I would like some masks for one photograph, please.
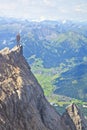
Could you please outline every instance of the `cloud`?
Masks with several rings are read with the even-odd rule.
[[[44,16],[40,16],[40,21],[46,20],[46,17]]]
[[[76,8],[75,10],[76,12],[80,12],[84,11],[84,10],[80,8]]]
[[[55,1],[53,0],[43,0],[44,4],[47,6],[51,7],[55,7]]]
[[[46,5],[50,5],[50,1],[48,0],[43,0],[43,1]]]
[[[10,4],[10,6],[6,4],[2,5],[0,5],[0,10],[12,10],[16,8],[17,7],[13,4]]]
[[[64,13],[68,13],[68,10],[67,10],[63,8],[62,8],[58,10],[61,11],[59,12],[66,14]]]
[[[0,16],[3,16],[5,13],[5,16],[11,16],[19,18],[21,18],[34,19],[32,20],[37,19],[43,20],[46,19],[76,19],[87,19],[87,0],[72,0],[74,1],[66,0],[0,0]]]
[[[84,4],[79,4],[75,6],[75,11],[77,12],[86,13],[87,11],[87,4],[86,3]]]

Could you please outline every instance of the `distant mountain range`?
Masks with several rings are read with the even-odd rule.
[[[33,67],[33,72],[37,75],[38,73],[41,74],[42,75],[46,73],[47,76],[49,76],[49,71],[48,74],[46,70],[48,70],[53,69],[51,73],[51,77],[59,73],[58,78],[56,75],[51,84],[55,86],[55,88],[53,88],[52,93],[56,93],[57,94],[79,99],[86,101],[87,101],[87,50],[87,22],[66,21],[52,21],[32,22],[27,20],[7,19],[0,18],[0,49],[5,48],[3,47],[8,47],[12,48],[16,43],[16,35],[19,31],[20,32],[21,38],[21,43],[23,46],[24,50],[24,54],[32,69],[32,65]],[[38,67],[38,72],[34,69],[37,65]],[[42,70],[43,68],[43,73],[41,72]]]

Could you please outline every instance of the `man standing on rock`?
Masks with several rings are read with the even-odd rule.
[[[20,34],[18,33],[16,37],[17,42],[17,46],[20,46]]]

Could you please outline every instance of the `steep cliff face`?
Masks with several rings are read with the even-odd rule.
[[[63,115],[62,118],[70,130],[87,130],[87,122],[84,117],[80,110],[79,109],[75,104],[71,104],[71,105],[67,107],[66,111]]]
[[[7,48],[3,49],[5,50],[0,51],[0,130],[68,130],[62,121],[60,115],[59,116],[50,104],[49,104],[44,96],[43,91],[40,86],[36,79],[32,73],[29,66],[26,61],[24,57],[23,58],[22,46],[20,47],[15,47],[11,50],[10,50]]]

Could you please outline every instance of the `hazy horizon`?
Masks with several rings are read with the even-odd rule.
[[[27,0],[0,0],[0,17],[9,17],[25,19],[37,21],[48,20],[66,20],[83,21],[87,21],[87,1],[85,0],[71,0],[73,1],[67,0],[54,0],[56,1],[52,0],[31,0],[33,1]]]

